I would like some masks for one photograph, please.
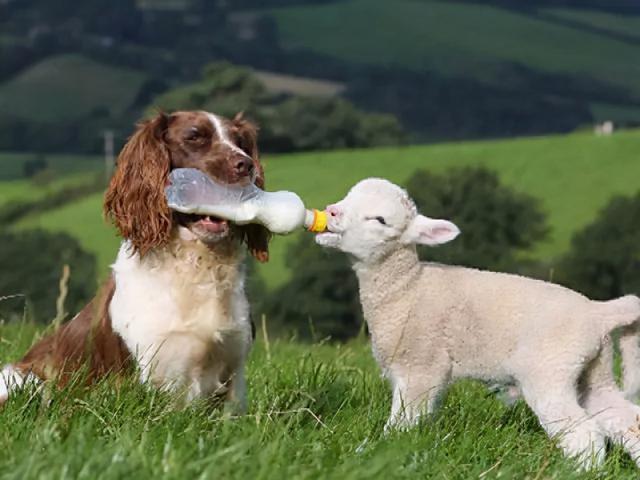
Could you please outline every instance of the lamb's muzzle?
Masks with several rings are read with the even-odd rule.
[[[583,466],[599,465],[604,459],[606,437],[620,444],[640,463],[640,431],[637,424],[640,408],[626,400],[613,379],[610,333],[613,328],[633,325],[627,332],[636,342],[626,341],[638,351],[637,325],[640,315],[640,299],[632,295],[607,302],[595,302],[574,291],[554,284],[518,276],[459,267],[419,262],[415,244],[436,245],[452,241],[461,231],[448,220],[432,219],[418,213],[414,203],[403,189],[383,179],[367,179],[355,185],[343,200],[328,207],[330,233],[317,236],[317,243],[350,253],[359,282],[363,313],[368,324],[377,361],[393,387],[392,410],[386,428],[413,425],[422,414],[433,412],[440,394],[453,379],[470,376],[485,381],[514,382],[548,434],[557,438],[567,456],[577,457]]]

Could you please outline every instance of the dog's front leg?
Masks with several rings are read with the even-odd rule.
[[[244,365],[241,365],[234,373],[230,380],[231,384],[229,389],[226,394],[224,409],[225,413],[233,415],[241,415],[246,413],[247,409],[247,391]]]

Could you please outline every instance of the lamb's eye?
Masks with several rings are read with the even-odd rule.
[[[387,223],[383,216],[373,216],[372,217],[368,217],[365,219],[370,220],[374,220],[378,222],[383,225],[387,225]]]

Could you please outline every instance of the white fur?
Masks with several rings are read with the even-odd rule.
[[[414,243],[435,244],[451,241],[460,231],[450,222],[421,216],[404,190],[384,180],[368,179],[357,184],[342,201],[328,207],[330,233],[317,236],[318,243],[334,247],[351,254],[359,281],[363,312],[369,327],[376,359],[393,386],[392,409],[387,428],[413,425],[422,414],[433,411],[441,394],[449,383],[457,378],[470,377],[486,381],[515,382],[549,435],[557,437],[567,456],[576,456],[587,466],[600,463],[604,458],[605,436],[623,445],[637,462],[640,456],[640,409],[626,400],[613,381],[609,333],[613,328],[634,323],[640,318],[640,298],[628,296],[608,302],[596,302],[561,286],[513,275],[419,262]]]
[[[0,372],[0,404],[3,404],[7,400],[10,393],[21,388],[26,385],[40,383],[36,376],[31,373],[27,374],[26,377],[19,371],[15,369],[12,365],[6,365]]]
[[[218,116],[212,113],[204,112],[208,116],[216,131],[221,142],[235,152],[249,158],[249,155],[241,149],[234,143],[230,140],[228,134],[227,129],[223,126],[222,122]]]
[[[244,277],[238,251],[217,255],[181,227],[180,236],[165,249],[154,251],[141,260],[137,254],[131,255],[128,243],[123,243],[113,268],[116,287],[109,309],[114,330],[119,334],[138,362],[143,382],[149,381],[160,387],[183,392],[187,401],[216,394],[226,395],[242,411],[246,405],[245,392],[244,365],[251,343],[251,331],[248,303],[244,293]],[[227,380],[231,380],[234,390],[227,392]]]

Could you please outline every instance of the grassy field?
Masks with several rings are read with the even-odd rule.
[[[108,66],[75,54],[67,54],[47,58],[29,68],[10,80],[0,85],[0,111],[10,112],[15,116],[30,120],[46,122],[78,118],[99,109],[105,109],[116,115],[120,114],[130,107],[147,78],[144,74],[131,69]]]
[[[89,393],[71,389],[50,392],[50,406],[28,391],[16,396],[0,412],[0,478],[223,478],[351,479],[390,478],[636,479],[639,472],[623,452],[615,447],[601,471],[580,474],[571,461],[564,459],[523,402],[507,408],[478,383],[463,382],[453,387],[440,412],[414,430],[383,436],[382,429],[390,407],[390,393],[373,360],[367,340],[360,338],[345,345],[301,344],[293,340],[280,340],[266,344],[260,332],[248,366],[250,408],[247,416],[226,418],[203,403],[184,409],[176,408],[171,397],[130,382],[105,381]],[[353,183],[366,176],[383,176],[402,183],[418,167],[440,171],[462,165],[485,165],[496,170],[508,185],[538,197],[549,216],[553,236],[532,253],[550,259],[566,250],[571,233],[589,221],[613,194],[636,192],[640,170],[637,153],[640,131],[628,131],[606,138],[586,133],[564,136],[265,157],[269,189],[287,188],[299,192],[309,206],[322,206],[341,197]],[[41,227],[73,233],[88,250],[98,253],[103,274],[119,243],[112,230],[105,226],[100,217],[101,194],[24,220],[14,228]],[[29,323],[0,324],[0,365],[16,358],[37,338],[38,330]],[[271,263],[261,269],[273,287],[288,275],[282,261],[291,236],[275,240]],[[28,183],[0,182],[0,199],[15,195],[25,198],[37,194]]]
[[[634,72],[638,72],[640,65],[630,63],[640,52],[638,47],[598,34],[545,21],[532,16],[482,4],[452,2],[401,0],[390,2],[383,0],[347,0],[315,5],[283,8],[272,10],[285,44],[291,47],[306,47],[319,52],[357,62],[386,65],[397,64],[416,69],[425,69],[458,75],[473,70],[475,74],[483,75],[483,71],[474,70],[474,65],[484,69],[499,62],[515,62],[544,72],[580,74],[631,88],[640,94],[640,82]],[[637,21],[633,18],[615,17],[620,24],[633,30]],[[593,13],[578,10],[584,17],[593,18]],[[491,77],[499,71],[486,71]],[[384,24],[384,29],[374,28],[378,24]]]
[[[541,9],[545,13],[559,19],[575,22],[600,29],[605,29],[612,32],[629,36],[640,41],[640,17],[632,15],[615,15],[608,13],[595,10],[583,10],[571,8],[566,9],[560,8]]]
[[[478,384],[466,382],[454,386],[439,413],[411,431],[383,436],[382,429],[390,407],[390,391],[380,376],[364,339],[343,346],[303,345],[288,341],[272,342],[267,350],[261,341],[254,347],[248,367],[249,411],[244,417],[225,418],[202,403],[182,410],[173,406],[171,397],[129,382],[119,385],[105,381],[89,393],[71,390],[51,392],[51,404],[45,407],[40,397],[27,391],[11,399],[0,412],[0,477],[7,479],[43,478],[114,479],[125,478],[324,479],[417,478],[467,479],[476,478],[559,479],[636,479],[639,473],[620,449],[613,449],[602,471],[580,474],[572,462],[563,458],[553,441],[548,439],[527,407],[522,402],[508,409]],[[35,330],[29,325],[0,326],[0,362],[15,358],[31,342]]]
[[[624,41],[607,32],[629,35],[637,33],[638,18],[631,16],[604,14],[581,9],[561,10],[542,10],[550,17],[542,17],[475,2],[446,2],[431,0],[347,0],[272,9],[284,46],[290,48],[303,48],[350,62],[391,67],[400,66],[419,71],[431,71],[441,75],[475,79],[503,88],[505,80],[505,68],[520,65],[537,72],[574,76],[599,81],[603,84],[628,90],[634,99],[640,99],[640,63],[634,60],[640,55],[640,47],[637,43]],[[600,117],[603,112],[609,115],[617,112],[592,109],[596,119],[626,120],[628,116]],[[601,23],[608,31],[592,29]],[[640,118],[637,106],[632,119]],[[570,26],[562,20],[572,20]]]
[[[65,175],[44,185],[38,185],[29,180],[18,180],[2,182],[2,188],[0,191],[0,207],[4,204],[12,202],[18,202],[38,199],[68,187],[79,186],[91,182],[97,172],[85,172],[83,173],[76,173]]]
[[[265,158],[268,189],[288,189],[298,192],[309,206],[321,207],[342,197],[355,182],[369,176],[381,176],[402,183],[417,169],[443,170],[466,165],[484,165],[497,171],[504,182],[516,189],[540,198],[552,229],[549,239],[536,247],[532,254],[538,258],[551,261],[568,249],[572,233],[589,222],[614,194],[631,194],[639,190],[640,166],[637,149],[640,139],[640,131],[617,132],[613,137],[596,137],[589,133],[559,136],[480,142],[469,142],[424,146],[300,154]],[[100,213],[102,196],[98,194],[49,212],[44,215],[25,218],[16,228],[41,227],[52,230],[66,231],[77,237],[85,248],[97,254],[102,275],[113,258],[119,242],[112,230],[104,224]],[[259,269],[272,287],[281,284],[289,275],[283,262],[287,247],[295,236],[276,238],[272,245],[272,261]]]
[[[24,164],[29,161],[42,157],[46,162],[48,169],[52,170],[57,178],[72,174],[101,171],[104,167],[104,161],[101,157],[67,154],[48,154],[44,155],[27,153],[14,153],[0,152],[0,180],[2,187],[0,191],[0,203],[4,194],[10,190],[16,192],[23,189],[31,194],[37,194],[36,188],[29,189],[28,184],[31,183],[23,180],[24,176]],[[8,180],[15,181],[15,183],[7,183]]]

